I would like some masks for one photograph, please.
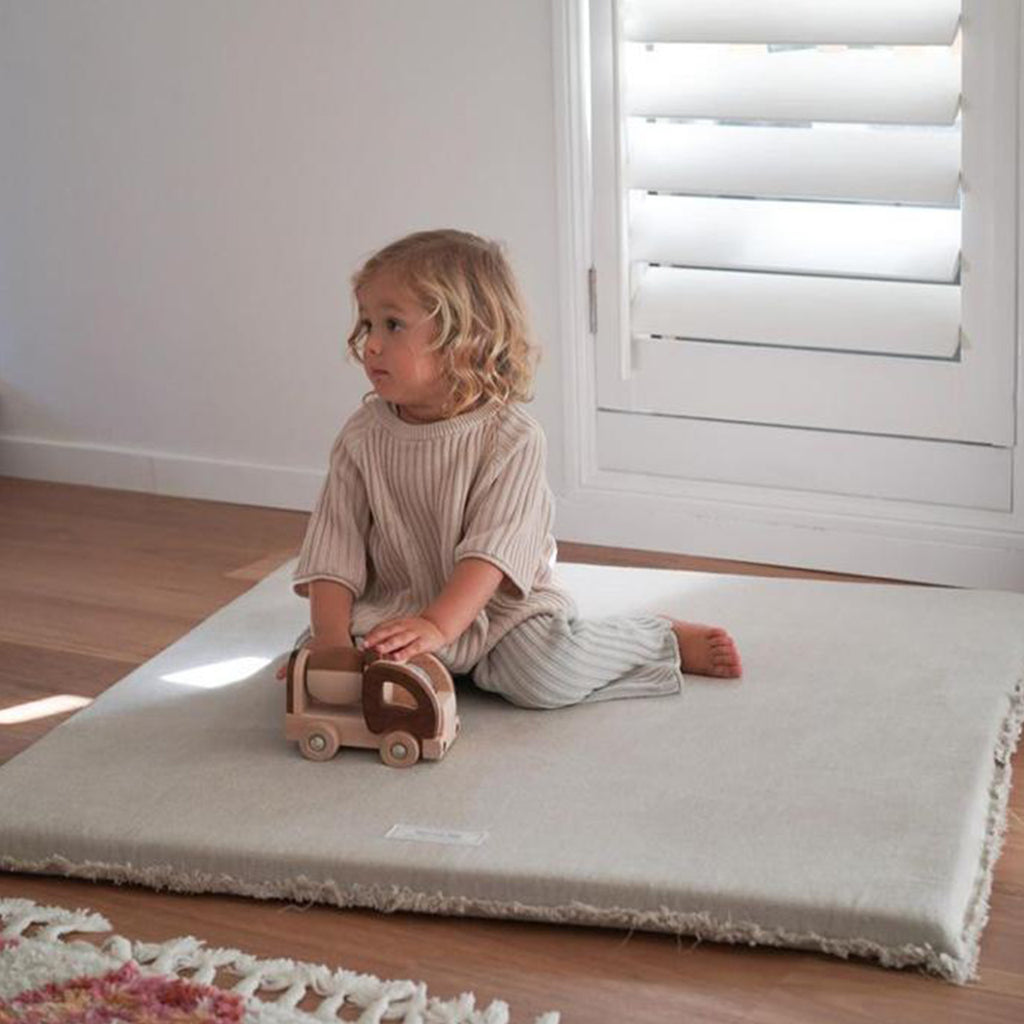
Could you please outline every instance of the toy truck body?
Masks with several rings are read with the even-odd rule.
[[[453,679],[443,664],[433,655],[419,655],[406,662],[396,662],[353,647],[339,647],[313,651],[303,645],[291,653],[287,674],[286,739],[297,740],[301,754],[310,760],[329,761],[341,747],[377,749],[383,762],[393,767],[409,767],[422,759],[441,760],[460,730]]]

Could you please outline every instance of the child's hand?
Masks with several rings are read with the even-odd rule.
[[[349,646],[355,646],[352,641],[351,637],[347,635],[336,639],[325,639],[315,638],[307,642],[306,646],[312,651],[315,651],[326,647]],[[290,654],[283,659],[283,661],[276,671],[275,675],[277,680],[283,680],[286,678]]]
[[[392,660],[401,662],[420,654],[432,652],[446,645],[446,639],[439,628],[429,619],[422,617],[412,617],[388,620],[375,626],[364,638],[366,648],[375,650],[378,654]]]

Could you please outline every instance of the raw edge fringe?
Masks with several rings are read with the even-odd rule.
[[[425,984],[408,981],[382,981],[375,976],[288,959],[262,960],[234,949],[204,948],[204,941],[188,935],[159,943],[133,942],[120,935],[110,936],[96,949],[121,964],[133,959],[147,974],[182,976],[185,971],[194,971],[187,980],[200,985],[212,985],[218,972],[224,969],[240,979],[231,990],[243,996],[258,998],[261,1005],[282,1010],[268,1019],[276,1022],[306,1020],[341,1021],[337,1011],[353,1004],[364,1010],[359,1021],[374,1024],[400,1013],[405,1024],[509,1024],[508,1004],[496,999],[486,1009],[476,1010],[474,993],[463,993],[457,999],[445,1001],[427,996]],[[91,911],[39,905],[28,899],[0,899],[0,938],[21,937],[32,925],[45,924],[29,941],[54,943],[65,934],[112,931],[109,920]],[[315,1012],[296,1009],[308,991],[323,998]],[[552,1011],[537,1017],[535,1024],[559,1024],[561,1014]],[[272,1004],[256,995],[260,991],[279,992],[284,991]]]
[[[460,916],[476,916],[664,932],[733,944],[768,945],[821,951],[846,959],[851,955],[877,959],[883,966],[896,968],[915,966],[959,985],[968,981],[963,962],[926,944],[887,947],[867,939],[835,939],[813,933],[792,933],[780,928],[769,931],[752,922],[729,920],[725,925],[703,912],[681,913],[663,906],[656,911],[638,911],[625,908],[600,908],[574,901],[562,906],[543,906],[423,893],[399,886],[340,886],[332,880],[319,883],[304,876],[272,882],[248,882],[223,874],[178,871],[169,865],[143,867],[89,861],[76,864],[56,854],[39,862],[21,862],[9,857],[0,857],[0,869],[139,884],[151,888],[191,893],[214,892],[251,896],[261,899],[290,899],[306,903],[326,903],[344,907],[368,908],[387,913],[401,911]]]
[[[896,968],[914,966],[960,986],[976,978],[981,933],[987,921],[994,866],[1001,852],[1007,824],[1007,809],[1011,776],[1010,761],[1024,723],[1024,673],[1012,690],[994,753],[995,770],[991,788],[984,846],[961,937],[964,952],[958,957],[936,950],[929,944],[888,947],[864,938],[838,939],[811,933],[793,933],[781,928],[766,931],[754,922],[729,920],[724,924],[705,913],[681,913],[663,906],[657,911],[638,911],[620,907],[601,908],[574,901],[567,905],[543,906],[423,893],[399,886],[339,886],[335,881],[317,882],[304,876],[273,882],[250,883],[228,875],[178,871],[170,865],[144,867],[90,861],[77,864],[57,855],[33,863],[0,856],[0,869],[139,884],[151,888],[193,893],[206,892],[230,893],[264,899],[282,899],[374,909],[386,913],[404,911],[457,916],[476,916],[666,932],[731,944],[764,945],[821,951],[847,960],[850,955],[877,960],[882,966]],[[542,1018],[536,1024],[554,1024]]]
[[[989,918],[989,899],[993,883],[994,868],[1002,851],[1007,825],[1007,810],[1012,777],[1011,759],[1019,740],[1024,720],[1024,672],[1022,672],[1009,696],[1009,705],[1002,722],[994,753],[995,768],[989,790],[989,805],[983,849],[978,871],[966,913],[961,937],[964,949],[963,975],[965,980],[977,979],[981,934]]]

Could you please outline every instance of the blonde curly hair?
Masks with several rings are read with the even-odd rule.
[[[412,293],[431,319],[436,319],[439,327],[428,349],[440,352],[443,376],[450,390],[440,414],[448,419],[492,397],[503,404],[534,399],[530,387],[541,352],[528,321],[523,296],[500,243],[452,228],[415,232],[392,242],[372,255],[350,278],[354,295],[376,274],[385,270]],[[347,338],[348,350],[360,364],[364,363],[362,348],[366,330],[357,313],[357,322]],[[371,391],[363,395],[364,402],[375,393]]]

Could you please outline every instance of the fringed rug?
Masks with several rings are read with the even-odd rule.
[[[105,917],[87,910],[38,905],[29,899],[0,899],[0,1024],[324,1024],[357,1021],[361,1024],[400,1021],[404,1024],[509,1024],[509,1007],[500,999],[478,1010],[472,992],[450,1000],[428,997],[425,984],[408,980],[384,981],[368,974],[286,959],[262,960],[234,949],[208,948],[202,940],[187,935],[161,943],[142,943],[114,934],[97,943],[65,938],[70,934],[102,933],[113,930]],[[317,1008],[308,1012],[297,1007],[309,993],[321,998]],[[552,1011],[537,1018],[535,1024],[559,1024],[560,1014]]]

